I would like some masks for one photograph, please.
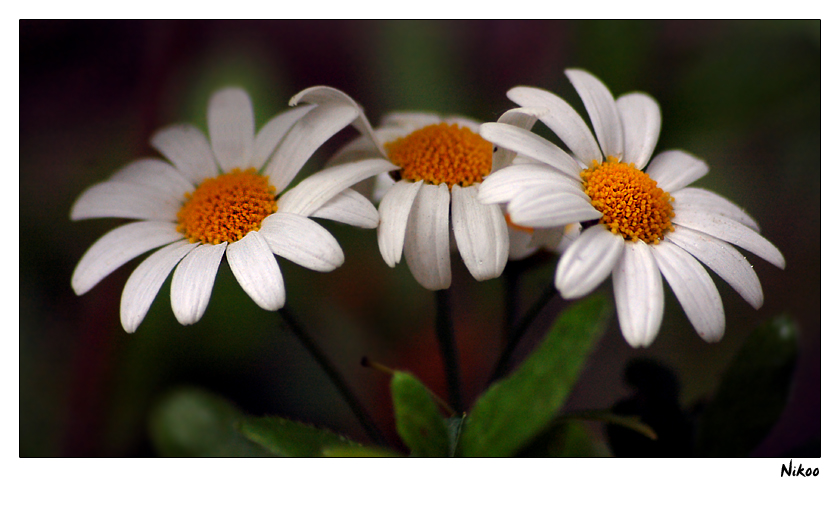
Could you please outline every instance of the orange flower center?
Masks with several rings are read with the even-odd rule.
[[[452,124],[441,123],[427,126],[399,139],[385,144],[385,149],[391,161],[401,168],[400,178],[411,181],[423,181],[435,185],[446,183],[450,189],[456,184],[465,187],[479,182],[491,172],[493,145],[468,128]]]
[[[654,180],[631,164],[622,163],[611,157],[601,164],[593,163],[592,167],[581,172],[584,191],[591,199],[592,205],[604,215],[599,221],[616,234],[620,234],[626,239],[634,241],[641,240],[649,244],[657,244],[664,236],[667,231],[674,231],[671,220],[674,215],[672,204],[673,198],[658,186]]]
[[[257,173],[256,169],[251,168],[244,171],[237,169],[213,178],[207,178],[191,193],[185,193],[186,201],[177,215],[177,230],[192,242],[200,242],[210,244],[230,243],[241,239],[251,231],[258,230],[263,219],[277,210],[274,187],[269,184],[267,177]]]

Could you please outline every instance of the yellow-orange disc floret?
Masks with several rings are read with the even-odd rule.
[[[413,181],[424,181],[435,185],[446,183],[450,189],[456,184],[465,187],[482,181],[492,170],[493,145],[468,128],[452,124],[440,123],[421,128],[404,137],[385,144],[385,148],[391,161],[401,168],[400,175],[402,179]]]
[[[667,231],[674,231],[670,220],[674,215],[672,204],[673,198],[666,192],[657,186],[655,181],[631,164],[622,163],[611,157],[605,163],[597,164],[581,172],[584,190],[591,199],[592,205],[603,214],[600,222],[610,229],[614,234],[620,234],[626,239],[634,241],[641,240],[649,244],[658,244]]]
[[[186,201],[177,215],[178,225],[176,229],[192,242],[200,242],[210,244],[218,244],[226,241],[230,243],[241,239],[251,231],[258,230],[263,219],[278,210],[275,195],[275,188],[268,183],[268,178],[258,173],[252,168],[244,171],[237,169],[213,178],[207,178],[191,193],[185,194]]]

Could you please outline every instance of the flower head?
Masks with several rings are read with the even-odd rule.
[[[285,304],[285,290],[282,275],[274,254],[316,271],[330,271],[344,263],[343,252],[334,237],[310,217],[327,218],[371,229],[378,223],[378,213],[366,198],[347,187],[391,167],[380,162],[345,164],[306,178],[293,189],[285,190],[315,150],[342,128],[359,119],[360,111],[339,98],[340,92],[322,88],[306,90],[292,99],[291,103],[310,102],[273,117],[255,136],[253,109],[248,94],[241,89],[231,88],[218,91],[211,97],[208,109],[209,139],[192,125],[174,125],[155,132],[150,143],[169,160],[145,158],[128,164],[105,181],[88,188],[72,205],[71,220],[105,217],[139,220],[118,227],[103,236],[88,249],[73,272],[71,283],[76,293],[82,295],[121,265],[146,252],[159,248],[136,267],[124,287],[121,303],[121,322],[127,333],[136,331],[165,279],[174,270],[171,286],[171,304],[177,320],[185,325],[197,322],[205,312],[222,256],[226,257],[236,279],[253,301],[266,310],[277,310]]]
[[[664,308],[664,295],[660,273],[669,283],[698,334],[708,342],[720,340],[724,332],[724,314],[720,295],[700,261],[724,279],[756,309],[763,303],[763,292],[751,265],[730,243],[749,251],[783,269],[785,260],[777,248],[759,234],[756,222],[739,207],[711,191],[687,187],[708,172],[706,163],[680,150],[665,151],[650,159],[660,133],[661,117],[657,102],[644,93],[630,93],[615,99],[603,83],[585,71],[572,69],[565,72],[584,103],[594,129],[594,137],[582,118],[564,101],[549,91],[519,86],[508,91],[508,97],[519,105],[539,112],[539,120],[551,129],[570,150],[570,154],[527,129],[499,123],[482,124],[480,132],[484,138],[527,159],[527,163],[513,165],[488,176],[478,195],[483,203],[506,203],[511,222],[525,227],[550,228],[581,222],[585,228],[560,257],[554,283],[563,297],[574,298],[588,294],[611,274],[621,329],[627,341],[634,346],[648,346],[658,333]]]

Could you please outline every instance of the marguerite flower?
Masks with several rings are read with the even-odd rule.
[[[72,275],[72,288],[81,296],[125,262],[160,246],[133,271],[124,288],[121,301],[121,323],[128,333],[134,332],[142,321],[161,286],[172,270],[171,301],[176,320],[185,325],[198,322],[207,307],[219,264],[225,255],[236,280],[259,307],[275,311],[285,304],[285,287],[275,254],[315,271],[330,271],[344,263],[343,252],[332,234],[309,217],[322,217],[362,227],[375,228],[379,217],[372,203],[348,186],[394,167],[380,160],[341,165],[311,176],[278,198],[317,148],[351,122],[361,126],[360,111],[345,100],[336,100],[342,93],[322,88],[305,90],[292,99],[291,104],[310,102],[272,118],[255,137],[253,110],[249,96],[242,89],[230,88],[214,93],[208,107],[209,140],[192,125],[175,125],[155,132],[150,143],[170,161],[148,158],[130,163],[106,181],[88,188],[75,202],[70,213],[73,220],[102,217],[138,219],[107,233],[87,250]]]
[[[579,69],[565,72],[583,101],[597,137],[597,142],[581,117],[566,102],[550,92],[530,87],[515,87],[508,92],[508,97],[518,105],[542,111],[539,120],[549,127],[572,152],[572,156],[545,139],[525,129],[499,123],[482,124],[480,135],[493,143],[531,159],[534,163],[514,165],[488,176],[479,192],[479,199],[486,204],[505,203],[512,223],[527,227],[556,227],[579,221],[585,229],[561,256],[555,276],[555,285],[564,298],[584,297],[611,274],[622,335],[633,346],[648,346],[659,330],[665,302],[660,272],[669,283],[698,334],[708,342],[718,341],[725,331],[724,313],[719,293],[700,261],[717,273],[756,309],[764,303],[760,283],[749,262],[730,243],[753,253],[783,269],[786,262],[779,250],[759,234],[758,224],[739,207],[711,191],[687,187],[708,172],[706,163],[680,150],[664,151],[649,161],[660,132],[661,116],[657,102],[644,93],[629,93],[614,100],[607,87],[592,75]]]
[[[378,230],[378,244],[384,260],[391,267],[396,266],[404,252],[411,273],[422,286],[430,290],[447,289],[451,284],[450,233],[454,236],[456,246],[470,274],[479,281],[495,278],[501,274],[507,262],[509,250],[509,231],[502,208],[498,204],[484,205],[476,199],[483,180],[496,168],[509,164],[516,154],[501,150],[494,153],[492,145],[478,135],[479,123],[463,117],[445,117],[435,114],[419,112],[399,112],[387,115],[371,136],[364,136],[350,143],[337,154],[332,163],[369,157],[385,157],[397,166],[398,170],[378,175],[373,192],[373,202],[379,202],[380,224]],[[535,123],[534,111],[519,109],[508,112],[498,121],[528,129]]]

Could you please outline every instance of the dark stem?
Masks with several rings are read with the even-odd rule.
[[[552,283],[544,291],[539,298],[529,309],[513,330],[508,339],[506,345],[495,366],[490,381],[491,383],[502,377],[507,371],[509,367],[509,362],[514,351],[524,334],[544,307],[551,301],[557,292]]]
[[[461,413],[463,408],[460,390],[460,378],[458,354],[454,336],[454,330],[451,315],[451,309],[449,289],[435,291],[436,307],[436,333],[443,361],[449,396],[449,400],[456,413]]]
[[[383,446],[388,445],[382,434],[373,422],[370,416],[349,388],[339,372],[326,355],[318,346],[312,338],[299,324],[286,308],[282,308],[278,311],[286,324],[316,361],[342,396],[364,429],[369,438],[378,445]]]

